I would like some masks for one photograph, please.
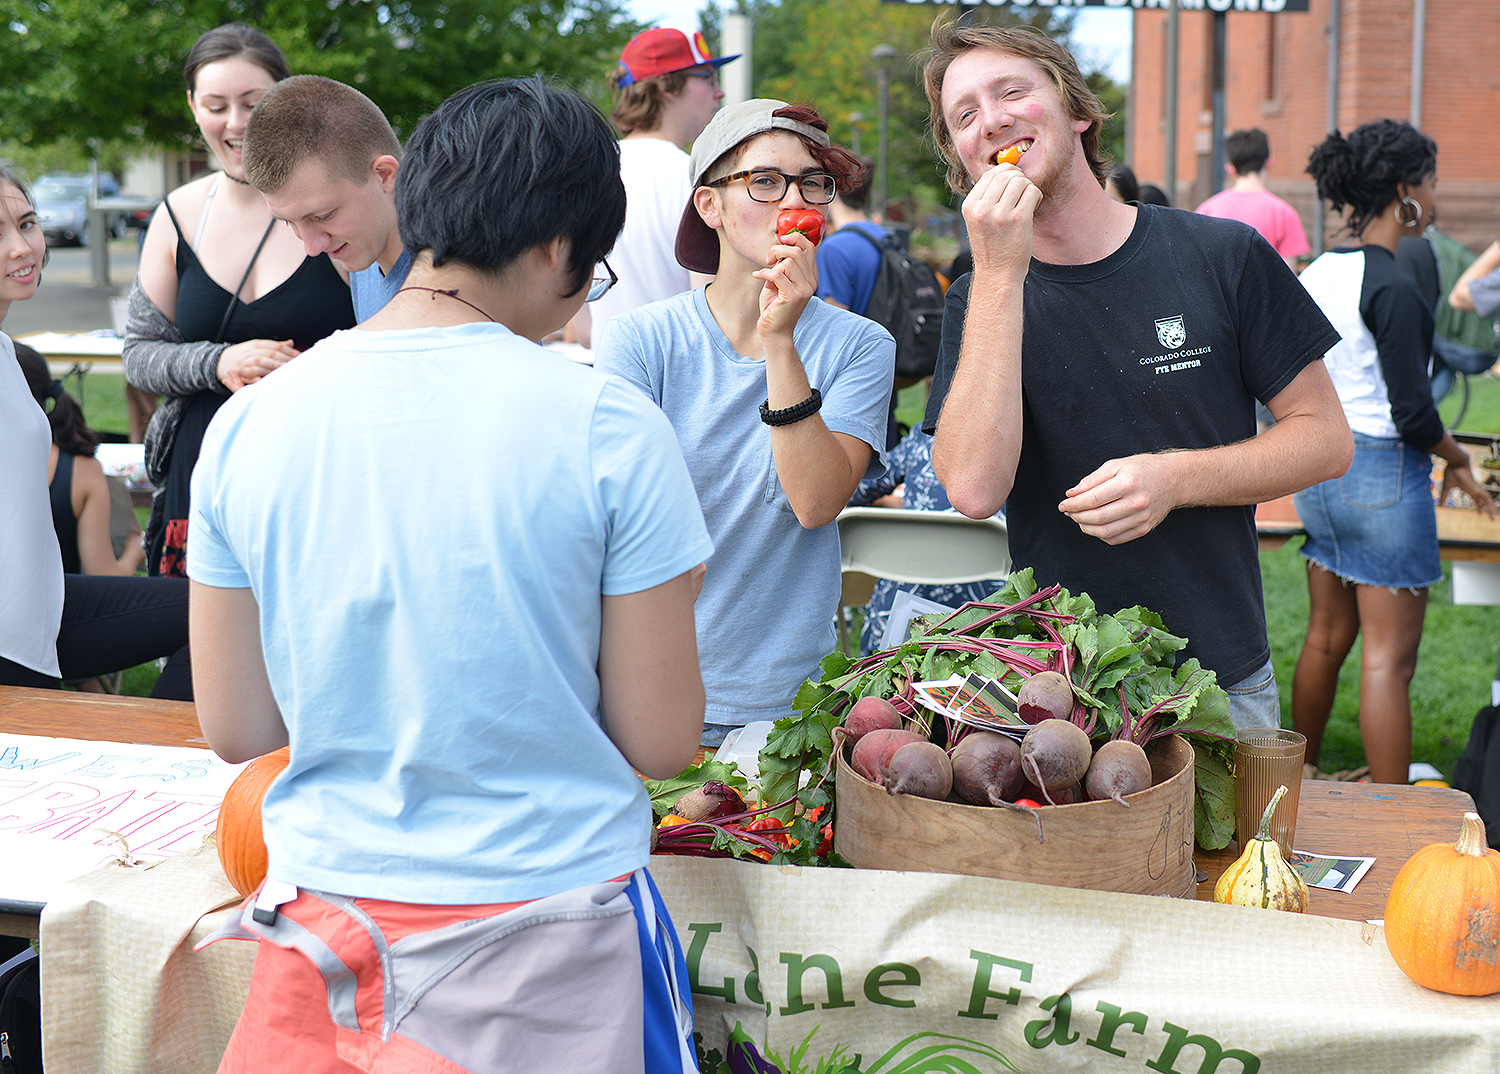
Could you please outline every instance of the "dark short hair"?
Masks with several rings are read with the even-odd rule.
[[[321,76],[297,75],[276,83],[257,101],[245,131],[242,160],[247,180],[261,191],[274,194],[283,188],[297,167],[306,159],[319,160],[328,174],[363,183],[370,173],[370,165],[383,154],[400,159],[401,145],[384,114],[367,96],[350,86]]]
[[[277,82],[290,76],[290,69],[282,52],[263,32],[241,23],[229,23],[204,32],[190,50],[184,63],[184,77],[190,94],[196,91],[196,77],[200,68],[210,63],[239,56],[244,56],[264,69]]]
[[[451,259],[482,271],[500,272],[528,249],[560,237],[570,240],[570,264],[578,291],[588,284],[594,265],[613,247],[625,220],[625,191],[620,175],[618,142],[607,120],[592,104],[574,92],[533,76],[523,79],[500,79],[472,86],[451,96],[419,124],[408,141],[395,192],[398,226],[404,245],[414,253],[428,249],[436,266]]]
[[[1121,164],[1114,167],[1111,171],[1108,178],[1113,182],[1125,202],[1132,202],[1140,200],[1141,186],[1132,169],[1128,165]]]
[[[1258,128],[1231,131],[1224,139],[1224,150],[1225,158],[1234,168],[1237,174],[1244,175],[1264,170],[1270,153],[1268,139],[1264,131]]]
[[[1144,204],[1150,204],[1171,208],[1172,204],[1170,198],[1164,190],[1155,184],[1146,183],[1140,185],[1139,196],[1139,201]]]
[[[636,130],[651,131],[660,127],[668,99],[682,93],[690,76],[684,69],[637,81],[633,81],[622,87],[618,82],[630,72],[624,65],[618,65],[609,78],[613,96],[612,120],[622,138]]]
[[[1436,172],[1437,143],[1406,122],[1383,118],[1356,128],[1346,137],[1336,130],[1313,149],[1306,171],[1314,177],[1319,197],[1328,202],[1336,213],[1348,207],[1345,225],[1356,237],[1398,197],[1400,185],[1415,185]]]
[[[868,159],[863,159],[860,173],[851,179],[847,187],[841,184],[838,188],[838,199],[844,206],[861,213],[866,209],[873,186],[875,163]]]
[[[1081,136],[1085,156],[1096,179],[1103,185],[1111,166],[1101,147],[1102,123],[1111,116],[1088,85],[1068,48],[1031,26],[1004,27],[968,25],[941,16],[933,24],[930,46],[925,50],[924,87],[929,101],[931,134],[947,166],[947,183],[956,194],[966,194],[973,186],[958,156],[941,109],[941,91],[948,66],[959,56],[976,49],[989,49],[1032,60],[1042,66],[1052,76],[1069,116],[1090,123]]]

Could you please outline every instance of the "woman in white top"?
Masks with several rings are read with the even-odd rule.
[[[46,415],[36,402],[16,360],[11,339],[0,332],[0,503],[6,506],[0,513],[0,685],[57,688],[63,680],[86,679],[128,668],[162,656],[171,656],[153,691],[154,696],[190,700],[192,696],[187,651],[187,586],[184,580],[72,575],[65,578],[48,496],[48,469],[52,438]],[[46,258],[46,247],[30,195],[16,177],[0,167],[0,326],[13,303],[34,296]]]

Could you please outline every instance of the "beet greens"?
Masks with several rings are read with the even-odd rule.
[[[1212,673],[1191,659],[1174,666],[1186,640],[1166,632],[1158,615],[1140,606],[1101,616],[1087,594],[1073,595],[1058,585],[1038,589],[1030,568],[1011,573],[1006,585],[985,601],[969,603],[951,614],[914,619],[912,636],[901,645],[857,660],[837,651],[821,661],[822,678],[805,682],[792,703],[798,714],[777,722],[759,759],[763,799],[778,802],[793,796],[804,771],[820,780],[829,770],[833,754],[832,731],[856,699],[871,694],[889,699],[907,718],[927,719],[926,709],[919,713],[910,684],[974,673],[999,680],[1014,693],[1025,679],[1041,671],[1056,671],[1070,678],[1078,699],[1071,718],[1096,744],[1118,737],[1145,746],[1161,735],[1180,733],[1195,748],[1195,827],[1198,844],[1209,850],[1228,845],[1234,826],[1233,783],[1228,771],[1234,737],[1227,697]]]

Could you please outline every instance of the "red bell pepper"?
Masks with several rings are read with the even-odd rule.
[[[779,212],[777,219],[777,235],[783,240],[796,233],[804,234],[815,247],[821,240],[825,223],[823,215],[818,211],[810,209],[790,209]]]

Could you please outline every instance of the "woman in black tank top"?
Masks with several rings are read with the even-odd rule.
[[[127,378],[138,389],[166,396],[146,432],[147,472],[158,488],[147,530],[147,566],[152,574],[183,575],[190,479],[206,425],[229,394],[262,378],[329,333],[355,324],[347,281],[325,254],[308,258],[293,231],[276,223],[260,194],[245,182],[239,150],[249,112],[266,89],[290,73],[279,49],[261,32],[235,23],[205,33],[188,55],[184,71],[194,118],[223,171],[190,182],[169,195],[149,227],[130,301],[130,326],[124,349]]]

